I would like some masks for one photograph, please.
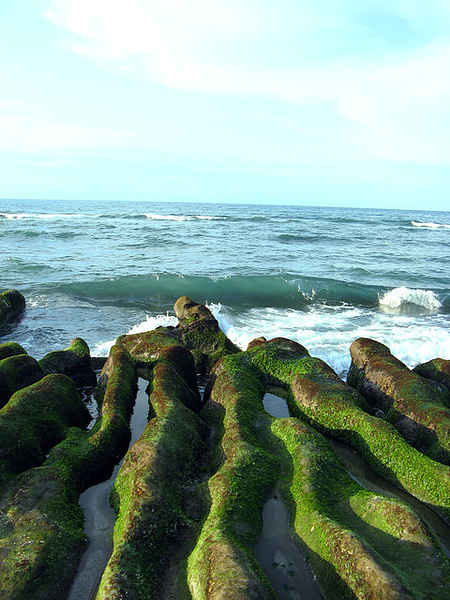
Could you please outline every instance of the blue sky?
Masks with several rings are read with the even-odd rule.
[[[177,201],[250,202],[311,205],[387,207],[448,210],[450,204],[450,3],[446,0],[313,0],[189,0],[32,0],[28,2],[1,1],[0,7],[0,197]]]

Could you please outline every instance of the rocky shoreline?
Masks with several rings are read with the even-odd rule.
[[[184,296],[174,304],[179,326],[119,337],[106,361],[91,356],[87,344],[78,337],[64,350],[55,350],[37,362],[17,343],[0,344],[0,497],[0,600],[65,599],[87,542],[79,500],[81,492],[109,477],[115,465],[123,460],[110,497],[116,516],[113,538],[113,550],[95,596],[99,600],[113,599],[236,600],[281,598],[256,557],[265,506],[275,489],[290,514],[289,534],[308,562],[326,599],[447,599],[450,580],[449,548],[406,502],[365,489],[345,468],[327,439],[343,441],[361,456],[373,471],[436,512],[447,524],[450,541],[450,361],[438,358],[411,371],[377,341],[359,338],[351,346],[352,363],[347,382],[343,382],[330,367],[293,340],[256,338],[243,352],[226,337],[208,308]],[[148,381],[149,420],[140,438],[130,448],[130,419],[136,395],[138,376]],[[0,328],[23,316],[25,301],[18,291],[1,293]],[[274,389],[285,398],[291,417],[275,418],[264,409],[264,395]],[[99,410],[94,424],[79,393],[83,387],[94,388]],[[198,376],[208,378],[204,396],[199,393]],[[286,586],[287,599],[302,591]]]

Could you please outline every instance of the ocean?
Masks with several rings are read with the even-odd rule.
[[[253,337],[284,336],[302,343],[312,355],[324,359],[344,378],[350,363],[349,345],[360,336],[370,337],[388,345],[393,353],[410,367],[438,356],[450,360],[450,255],[450,212],[442,212],[240,204],[21,200],[0,200],[0,291],[15,287],[26,297],[27,307],[23,320],[2,330],[0,342],[16,340],[37,360],[50,351],[65,348],[78,335],[88,342],[92,355],[105,356],[118,335],[177,323],[172,306],[182,294],[209,306],[225,333],[243,349]]]

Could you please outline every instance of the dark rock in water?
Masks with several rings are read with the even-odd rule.
[[[15,392],[32,384],[40,380],[45,375],[37,361],[32,357],[27,354],[16,354],[0,360],[0,408],[4,406]]]
[[[350,347],[352,362],[347,379],[348,383],[364,395],[373,406],[384,411],[386,420],[394,425],[409,443],[435,460],[446,464],[450,464],[450,396],[447,389],[442,390],[433,382],[420,376],[417,372],[413,372],[390,352],[389,348],[377,341],[365,338],[359,338]]]
[[[425,363],[417,365],[413,370],[416,373],[421,376],[434,381],[445,386],[446,388],[450,390],[450,360],[446,360],[441,358],[436,358]]]
[[[63,350],[50,352],[39,361],[40,366],[45,374],[58,373],[67,375],[74,381],[77,387],[92,386],[96,385],[96,377],[91,364],[90,353],[87,343],[82,338],[75,338],[67,349]]]
[[[70,426],[85,427],[91,418],[77,391],[73,381],[65,375],[53,374],[45,377],[36,383],[18,391],[13,395],[7,404],[0,412],[0,489],[13,474],[18,474],[25,470],[42,463],[48,450],[64,438]]]
[[[7,342],[0,345],[0,361],[11,356],[23,354],[27,354],[26,350],[19,344],[15,342]]]
[[[0,327],[5,324],[10,323],[19,319],[24,311],[26,306],[25,298],[21,293],[16,290],[8,290],[0,294]]]
[[[192,352],[196,365],[197,373],[203,374],[208,373],[217,361],[224,356],[241,352],[239,348],[229,340],[225,334],[221,331],[218,322],[207,307],[192,300],[186,296],[181,296],[174,305],[175,313],[179,319],[179,324],[175,331],[180,337],[181,342]]]
[[[104,366],[106,362],[107,358],[108,357],[100,357],[94,356],[96,357],[91,356],[91,365],[93,370],[96,371],[101,370]]]

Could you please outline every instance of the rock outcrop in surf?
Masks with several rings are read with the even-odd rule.
[[[438,359],[411,371],[378,342],[359,338],[352,346],[352,365],[347,383],[299,343],[282,338],[255,338],[244,352],[229,341],[208,308],[184,296],[174,304],[179,326],[119,337],[97,378],[87,343],[77,337],[66,350],[54,350],[38,362],[16,343],[0,344],[0,390],[4,405],[0,410],[0,600],[56,600],[65,597],[86,543],[78,497],[90,486],[110,476],[114,465],[123,459],[110,498],[117,516],[113,537],[113,551],[94,598],[131,598],[193,600],[291,599],[292,589],[278,590],[257,559],[255,550],[262,527],[262,510],[274,488],[291,515],[290,535],[310,564],[325,599],[417,599],[445,600],[450,583],[450,467],[447,460],[448,361]],[[362,457],[374,471],[440,514],[444,535],[402,501],[365,488],[349,475],[330,445],[332,439],[344,442]],[[139,440],[128,449],[137,376],[148,380],[149,421]],[[267,391],[275,391],[287,401],[290,418],[275,418],[265,411],[263,399]],[[76,386],[95,386],[99,413],[93,424]],[[199,392],[198,374],[209,377],[203,398]]]
[[[20,319],[24,312],[25,311],[26,303],[24,296],[17,290],[6,290],[0,294],[0,328],[4,325],[9,324]]]

